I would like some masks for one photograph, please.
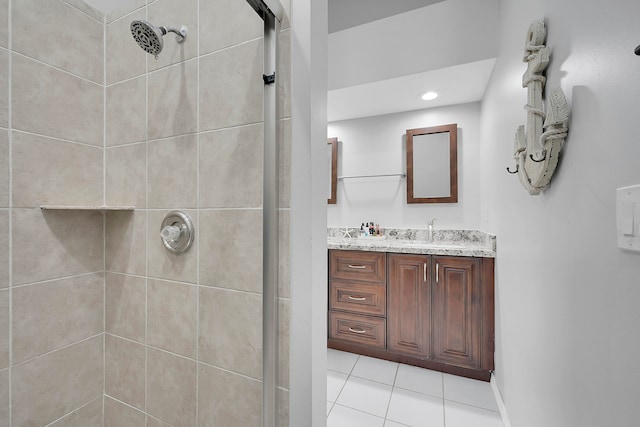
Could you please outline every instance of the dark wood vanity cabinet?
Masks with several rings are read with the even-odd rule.
[[[329,299],[329,347],[489,381],[493,369],[494,337],[494,259],[488,258],[441,256],[330,250]],[[386,280],[365,284],[356,276],[352,278],[336,277],[337,272],[349,265],[356,266],[369,265],[363,261],[377,255],[375,268],[361,268],[363,276],[366,269],[372,275],[373,270],[386,271]],[[386,310],[379,306],[385,301]],[[386,337],[381,329],[385,325]]]

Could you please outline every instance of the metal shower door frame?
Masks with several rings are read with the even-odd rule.
[[[277,98],[278,76],[276,72],[277,62],[278,37],[284,10],[279,0],[246,0],[264,21],[264,123],[263,170],[263,377],[262,400],[262,427],[273,427],[277,426],[278,406],[277,394],[278,384],[277,368],[278,364],[278,310],[279,230],[278,157],[277,126],[279,117]]]

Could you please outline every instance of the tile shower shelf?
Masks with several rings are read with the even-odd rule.
[[[40,210],[62,210],[85,211],[99,211],[103,212],[112,211],[134,211],[136,206],[106,206],[102,205],[90,206],[81,206],[59,205],[40,205]]]

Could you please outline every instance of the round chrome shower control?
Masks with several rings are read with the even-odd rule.
[[[181,211],[172,211],[165,216],[160,228],[160,237],[163,244],[170,252],[178,254],[187,251],[193,243],[195,236],[194,227],[189,215]]]

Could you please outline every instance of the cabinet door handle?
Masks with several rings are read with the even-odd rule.
[[[364,265],[356,265],[348,264],[349,268],[358,269],[364,269],[367,267]]]
[[[427,280],[427,265],[426,261],[423,265],[423,280],[426,284]]]
[[[363,334],[367,332],[364,330],[357,330],[350,327],[349,326],[349,331],[357,334]]]
[[[348,297],[348,299],[355,301],[365,301],[366,299],[366,297],[354,297],[350,295],[346,297]]]
[[[439,281],[439,265],[440,264],[436,263],[436,283],[440,282]]]

